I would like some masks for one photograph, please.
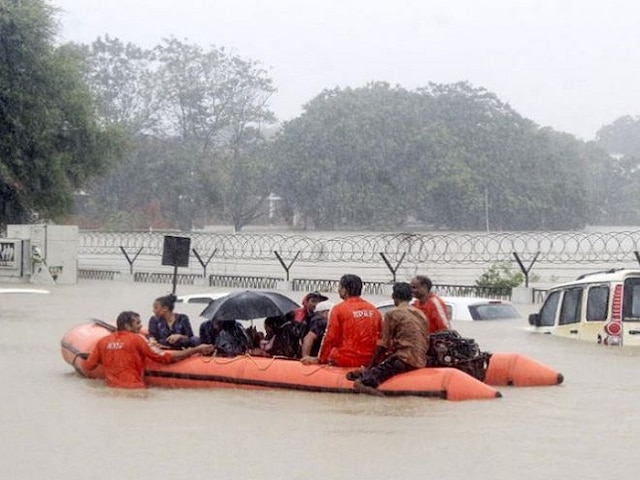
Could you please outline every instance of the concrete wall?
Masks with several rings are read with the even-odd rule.
[[[28,281],[31,271],[31,254],[30,241],[17,238],[0,238],[0,281],[7,282],[23,283]]]
[[[57,284],[77,284],[78,248],[78,226],[46,225],[8,225],[7,230],[8,237],[30,240],[31,246],[39,249],[50,274]]]

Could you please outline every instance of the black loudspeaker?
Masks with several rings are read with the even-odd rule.
[[[164,240],[162,258],[162,265],[168,266],[185,267],[189,267],[190,238],[186,237],[164,236]]]

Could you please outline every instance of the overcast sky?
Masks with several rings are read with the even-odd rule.
[[[104,0],[49,0],[60,9],[61,40],[88,43],[105,34],[146,47],[156,46],[163,37],[173,36],[206,46],[224,46],[240,56],[262,62],[278,88],[270,106],[280,119],[287,120],[300,114],[303,105],[327,87],[360,87],[371,81],[385,81],[412,89],[430,82],[449,83],[465,80],[492,91],[526,117],[540,124],[573,134],[585,140],[593,139],[598,128],[625,114],[640,115],[640,8],[634,0],[540,0]]]

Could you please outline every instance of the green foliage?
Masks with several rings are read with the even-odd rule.
[[[90,214],[106,219],[114,212],[137,210],[146,213],[135,217],[136,228],[172,226],[188,231],[195,223],[224,218],[232,221],[238,230],[257,215],[270,186],[264,155],[260,127],[275,120],[265,105],[274,90],[271,80],[256,62],[246,60],[217,47],[203,48],[170,37],[150,51],[108,37],[96,40],[91,46],[74,46],[88,59],[84,77],[98,99],[99,111],[105,124],[117,124],[128,132],[131,149],[124,162],[91,188],[94,199]]]
[[[610,124],[602,127],[596,134],[596,140],[600,146],[610,153],[640,158],[640,116],[631,116],[627,115],[619,118]]]
[[[606,156],[604,161],[595,161],[589,155],[588,188],[595,224],[612,225],[640,225],[640,207],[636,199],[637,186],[640,180],[640,122],[640,117],[624,116],[607,125],[603,126],[597,133],[597,141],[591,143],[591,153],[604,150],[611,155]]]
[[[583,153],[585,146],[574,137],[538,127],[521,116],[492,93],[465,83],[442,85],[435,84],[413,91],[380,83],[372,83],[363,88],[325,91],[306,105],[304,114],[286,124],[276,140],[279,187],[291,209],[300,212],[304,222],[319,228],[401,228],[407,219],[413,217],[435,228],[477,230],[488,228],[493,230],[560,229],[580,228],[585,225],[589,210],[585,185]]]
[[[111,159],[120,154],[121,138],[118,130],[102,128],[96,123],[91,95],[82,82],[79,60],[67,50],[54,47],[53,11],[47,2],[35,0],[14,1],[2,0],[0,4],[0,199],[0,224],[28,222],[35,213],[41,218],[58,218],[72,208],[74,191],[85,184],[89,178],[105,170]]]
[[[237,230],[264,213],[265,199],[271,192],[283,197],[288,218],[299,217],[303,226],[325,229],[367,228],[389,230],[405,229],[408,219],[434,229],[471,230],[563,230],[583,228],[590,219],[640,219],[640,208],[631,202],[640,173],[633,156],[614,161],[595,143],[586,144],[569,135],[536,126],[488,90],[465,83],[432,84],[413,90],[378,82],[355,88],[325,90],[306,104],[302,115],[286,123],[272,142],[263,138],[264,127],[276,121],[266,104],[276,88],[260,65],[217,47],[203,47],[172,38],[149,50],[108,37],[97,39],[91,46],[68,45],[56,52],[70,72],[83,60],[81,72],[96,101],[100,127],[117,128],[127,136],[127,156],[106,175],[91,182],[85,214],[105,222],[120,212],[138,212],[126,221],[137,228],[166,227],[189,229],[195,224],[223,220],[233,223]],[[626,118],[599,132],[604,145],[623,145],[631,152],[633,139],[620,140],[636,128],[637,119]],[[86,183],[88,169],[73,167],[71,176],[64,168],[52,169],[46,178],[66,180],[71,185]],[[69,102],[76,117],[92,103],[85,93],[57,95]],[[89,146],[81,166],[93,165],[98,172],[105,165],[91,141],[74,143]],[[95,144],[107,151],[115,151],[117,132]],[[49,198],[47,205],[55,206],[61,199]]]
[[[397,227],[404,221],[410,193],[404,184],[411,178],[411,172],[403,168],[403,152],[412,133],[404,129],[410,123],[404,119],[411,111],[407,91],[380,83],[357,89],[326,91],[307,105],[302,116],[286,124],[276,141],[276,175],[280,193],[306,220],[310,220],[316,227],[325,229],[364,224],[385,228]],[[402,208],[399,216],[397,208]]]
[[[476,280],[475,284],[479,287],[504,288],[512,288],[520,286],[524,280],[524,276],[521,272],[513,270],[509,262],[499,262],[494,264]]]

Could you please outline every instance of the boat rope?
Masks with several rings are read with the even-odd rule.
[[[253,356],[247,353],[234,357],[218,357],[214,355],[212,356],[202,356],[201,358],[204,363],[208,363],[213,362],[220,365],[226,365],[231,364],[246,358],[250,359],[259,371],[264,371],[270,368],[278,357],[271,357],[270,360],[271,360],[266,367],[260,367],[259,364],[255,361]],[[220,361],[221,359],[225,359],[225,361]],[[259,358],[265,358],[264,356]]]
[[[265,371],[270,368],[278,357],[274,356],[269,359],[271,360],[266,367],[261,368],[255,360],[253,356],[248,353],[245,353],[245,357],[249,358],[251,361],[259,371]],[[262,358],[266,358],[264,357],[259,357]]]
[[[303,367],[307,367],[308,366],[301,363],[300,364],[300,373],[304,376],[310,376],[316,373],[325,367],[325,365],[317,365],[317,367],[310,372],[306,373],[308,372],[303,371]]]
[[[242,356],[230,357],[218,357],[214,355],[210,356],[200,356],[201,360],[205,363],[209,363],[213,362],[220,365],[225,365],[233,363],[243,358]],[[218,361],[221,359],[226,359],[226,361]]]
[[[268,358],[260,356],[256,357],[246,352],[244,355],[233,357],[232,358],[226,357],[206,356],[200,356],[201,360],[205,363],[213,362],[220,365],[228,365],[244,359],[249,359],[254,365],[258,371],[265,371],[272,367],[276,360],[283,360],[296,361],[298,360],[282,356],[278,356],[268,357],[270,360],[266,366],[262,367],[256,362],[255,358]],[[299,363],[299,367],[300,373],[304,376],[310,376],[316,373],[324,367],[324,365],[319,365],[311,371],[308,371],[308,366],[301,363]],[[223,361],[220,359],[226,359]]]

